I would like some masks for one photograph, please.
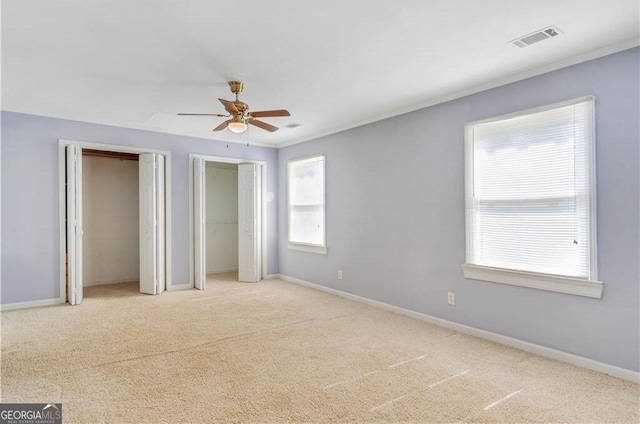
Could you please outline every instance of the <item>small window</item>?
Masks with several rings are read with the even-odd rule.
[[[463,267],[465,277],[600,298],[602,293],[602,283],[597,281],[595,230],[594,127],[594,101],[591,96],[561,104],[468,124],[465,129],[466,193],[466,263]]]
[[[325,238],[325,156],[322,155],[288,162],[288,247],[291,249],[323,254],[327,253]]]

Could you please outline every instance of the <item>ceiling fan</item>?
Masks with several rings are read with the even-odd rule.
[[[239,100],[238,95],[243,91],[244,83],[237,81],[228,81],[232,93],[236,96],[235,101],[229,101],[221,98],[217,99],[223,104],[228,115],[212,113],[178,113],[178,115],[185,116],[206,116],[231,117],[212,130],[219,131],[228,127],[232,132],[241,133],[247,129],[247,124],[253,125],[271,132],[278,131],[277,127],[255,118],[291,116],[289,112],[283,109],[275,110],[259,111],[249,112],[249,105]]]

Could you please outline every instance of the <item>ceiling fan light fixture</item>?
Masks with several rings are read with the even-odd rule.
[[[229,130],[237,134],[242,133],[247,130],[247,124],[243,122],[239,122],[235,121],[237,122],[230,122],[228,126]]]

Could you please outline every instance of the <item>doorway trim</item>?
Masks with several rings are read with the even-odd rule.
[[[194,159],[202,159],[206,162],[217,162],[238,164],[243,163],[253,163],[259,165],[261,169],[262,184],[261,191],[261,256],[262,266],[261,279],[267,279],[267,271],[268,246],[267,239],[267,161],[255,160],[241,158],[218,156],[199,154],[189,154],[189,237],[190,277],[190,286],[195,289],[195,258],[194,245],[195,241],[194,226]]]
[[[65,185],[66,177],[65,167],[66,155],[66,146],[72,145],[76,145],[82,148],[97,150],[118,152],[139,154],[146,153],[155,153],[165,156],[165,254],[166,290],[168,291],[177,289],[172,285],[172,256],[171,229],[172,225],[171,214],[171,152],[163,150],[116,145],[65,139],[58,139],[59,159],[58,179],[59,197],[59,251],[60,275],[59,273],[60,287],[60,294],[59,298],[61,302],[66,302],[66,280],[65,276],[66,266],[65,260],[66,230],[65,220],[66,212],[66,189]]]

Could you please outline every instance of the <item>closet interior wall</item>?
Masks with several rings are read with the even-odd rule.
[[[135,281],[139,281],[139,185],[138,155],[134,154],[83,149],[82,171],[83,187],[82,191],[83,225],[83,286]]]
[[[209,274],[238,271],[238,165],[232,163],[206,162],[205,169],[205,206],[206,228],[206,273]]]

